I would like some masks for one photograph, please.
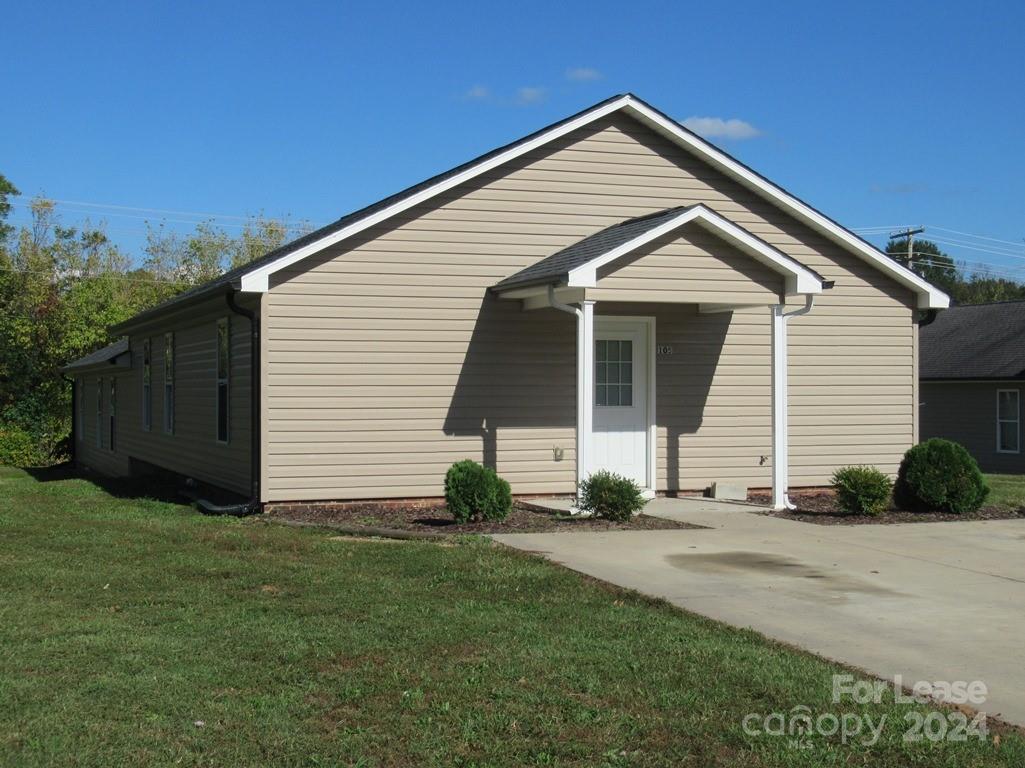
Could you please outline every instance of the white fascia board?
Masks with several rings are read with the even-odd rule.
[[[567,285],[573,287],[596,288],[598,269],[643,246],[692,222],[700,225],[706,230],[736,246],[770,268],[786,277],[786,293],[791,294],[821,293],[822,281],[812,272],[787,256],[701,204],[686,210],[663,224],[568,272]]]
[[[798,218],[860,256],[916,293],[919,308],[940,309],[949,307],[949,296],[842,227],[693,134],[684,130],[642,103],[630,99],[625,109],[643,122],[691,150],[744,185],[755,190],[794,213]]]
[[[623,97],[586,113],[537,137],[457,174],[354,223],[252,271],[243,276],[241,282],[241,291],[264,292],[268,290],[268,276],[332,245],[356,234],[414,206],[546,144],[624,107],[630,101],[629,97]]]
[[[917,293],[921,308],[946,308],[949,304],[949,297],[859,238],[694,135],[682,129],[671,121],[629,95],[625,95],[521,144],[461,172],[352,224],[257,268],[241,277],[240,290],[244,292],[266,292],[269,288],[268,276],[452,188],[616,111],[624,110],[677,143],[705,159],[746,186],[752,188],[794,213],[803,221],[845,247],[855,252]]]

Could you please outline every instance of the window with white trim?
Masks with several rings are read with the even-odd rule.
[[[595,340],[595,361],[596,365],[595,376],[595,404],[600,407],[617,406],[632,406],[633,368],[633,342],[629,340]]]
[[[103,444],[102,438],[103,430],[103,402],[104,394],[102,377],[97,379],[96,392],[96,413],[95,436],[95,444],[97,448],[102,448]]]
[[[217,340],[216,417],[217,441],[223,443],[227,443],[229,439],[230,410],[230,399],[231,339],[229,318],[220,318],[217,322]]]
[[[145,431],[150,431],[152,426],[152,390],[151,386],[152,376],[152,350],[151,339],[147,338],[143,342],[142,375],[142,426]]]
[[[116,399],[117,385],[117,381],[116,377],[111,377],[109,386],[108,431],[108,448],[112,451],[116,451],[116,433],[117,397]]]
[[[997,391],[997,453],[1012,453],[1016,454],[1020,452],[1020,391],[1016,389],[1002,389]]]
[[[164,365],[163,372],[164,376],[163,389],[163,428],[165,433],[173,435],[175,424],[175,341],[173,332],[167,332],[164,337]]]

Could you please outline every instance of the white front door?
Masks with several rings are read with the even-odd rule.
[[[590,457],[590,471],[605,469],[634,480],[643,489],[649,486],[648,468],[649,456],[648,428],[649,424],[648,402],[649,328],[648,321],[628,318],[596,317],[595,322],[593,433]]]

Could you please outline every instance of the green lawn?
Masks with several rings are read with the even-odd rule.
[[[185,506],[110,494],[85,480],[33,476],[0,467],[0,766],[240,766],[603,765],[732,766],[980,766],[1025,764],[1025,742],[1008,732],[1000,742],[903,743],[907,706],[831,704],[831,664],[624,591],[604,587],[543,561],[473,539],[454,545],[353,541],[314,531],[198,515]],[[747,713],[789,712],[799,704],[821,713],[860,712],[889,718],[882,740],[876,746],[842,745],[839,736],[814,736],[806,749],[794,748],[781,736],[745,736],[740,724]]]
[[[985,504],[1003,507],[1020,508],[1025,507],[1025,475],[986,474],[986,479],[991,489],[990,494]]]

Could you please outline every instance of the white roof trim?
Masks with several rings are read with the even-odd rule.
[[[696,205],[682,212],[668,221],[568,272],[567,283],[568,287],[594,288],[597,284],[597,270],[649,243],[692,222],[730,242],[774,271],[783,274],[786,279],[786,291],[787,295],[817,293],[822,291],[822,280],[810,270],[721,216],[702,205]]]
[[[742,184],[778,204],[817,231],[861,257],[916,293],[920,308],[944,308],[949,306],[949,297],[912,272],[839,225],[637,99],[628,94],[580,115],[575,119],[557,126],[527,142],[522,143],[362,219],[244,274],[240,280],[240,290],[250,292],[266,292],[269,286],[268,278],[272,274],[473,178],[614,112],[625,111],[705,160]]]
[[[949,297],[913,272],[828,218],[711,145],[635,99],[630,99],[627,111],[689,149],[739,182],[779,204],[816,230],[855,253],[917,294],[919,308],[948,308]]]

